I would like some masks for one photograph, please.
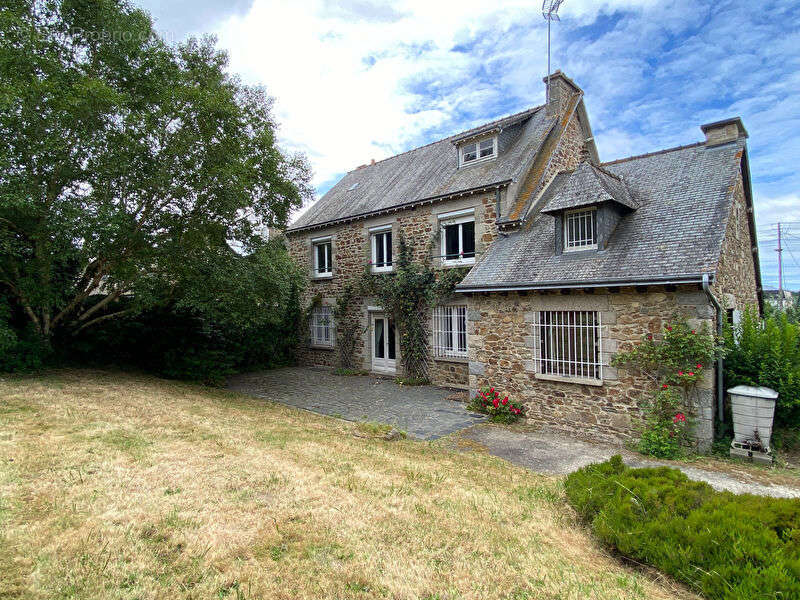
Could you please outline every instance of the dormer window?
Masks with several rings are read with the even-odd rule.
[[[569,251],[597,249],[597,212],[596,208],[569,211],[565,211],[564,216],[564,250]]]
[[[484,139],[465,143],[459,147],[460,159],[460,167],[477,162],[490,159],[495,157],[497,153],[497,136]]]

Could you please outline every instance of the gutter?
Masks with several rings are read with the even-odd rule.
[[[591,288],[654,285],[674,285],[692,283],[702,283],[707,274],[692,274],[684,276],[653,277],[638,279],[610,279],[575,281],[555,281],[527,284],[500,286],[473,286],[457,287],[455,291],[460,293],[483,292],[536,291],[534,290]]]
[[[723,374],[724,360],[720,355],[717,360],[717,403],[719,424],[724,422],[724,403],[723,380]],[[709,285],[709,279],[708,274],[703,274],[703,278],[702,282],[703,288],[714,306],[716,310],[717,333],[721,338],[723,331],[722,307],[711,291]]]

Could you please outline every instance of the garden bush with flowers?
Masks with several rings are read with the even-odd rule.
[[[524,408],[522,404],[511,401],[507,395],[503,396],[493,387],[484,387],[478,391],[468,407],[471,410],[489,415],[491,421],[499,423],[512,423],[524,416]]]
[[[647,334],[639,345],[629,351],[618,353],[611,362],[612,366],[624,368],[647,377],[652,383],[652,392],[640,401],[643,414],[643,421],[637,448],[642,453],[661,458],[674,459],[682,455],[690,444],[692,425],[690,417],[694,407],[697,393],[696,387],[706,370],[723,351],[721,343],[705,326],[700,329],[693,328],[686,320],[674,319],[658,334]]]

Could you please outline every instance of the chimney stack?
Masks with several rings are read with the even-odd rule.
[[[747,138],[748,134],[742,122],[741,118],[735,117],[728,119],[702,125],[700,126],[706,137],[705,147],[712,147],[724,144],[738,139],[741,137]]]
[[[570,99],[575,93],[583,92],[575,83],[558,69],[547,77],[543,77],[543,81],[549,88],[547,95],[548,100],[547,105],[547,116],[556,116],[561,115]]]

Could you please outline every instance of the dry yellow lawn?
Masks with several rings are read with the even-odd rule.
[[[44,376],[0,379],[0,598],[421,598],[435,599],[506,598],[671,598],[685,593],[628,569],[602,551],[578,525],[564,501],[560,479],[538,476],[482,453],[453,451],[446,442],[386,441],[352,436],[355,425],[235,394],[142,376],[88,371],[61,371]]]

